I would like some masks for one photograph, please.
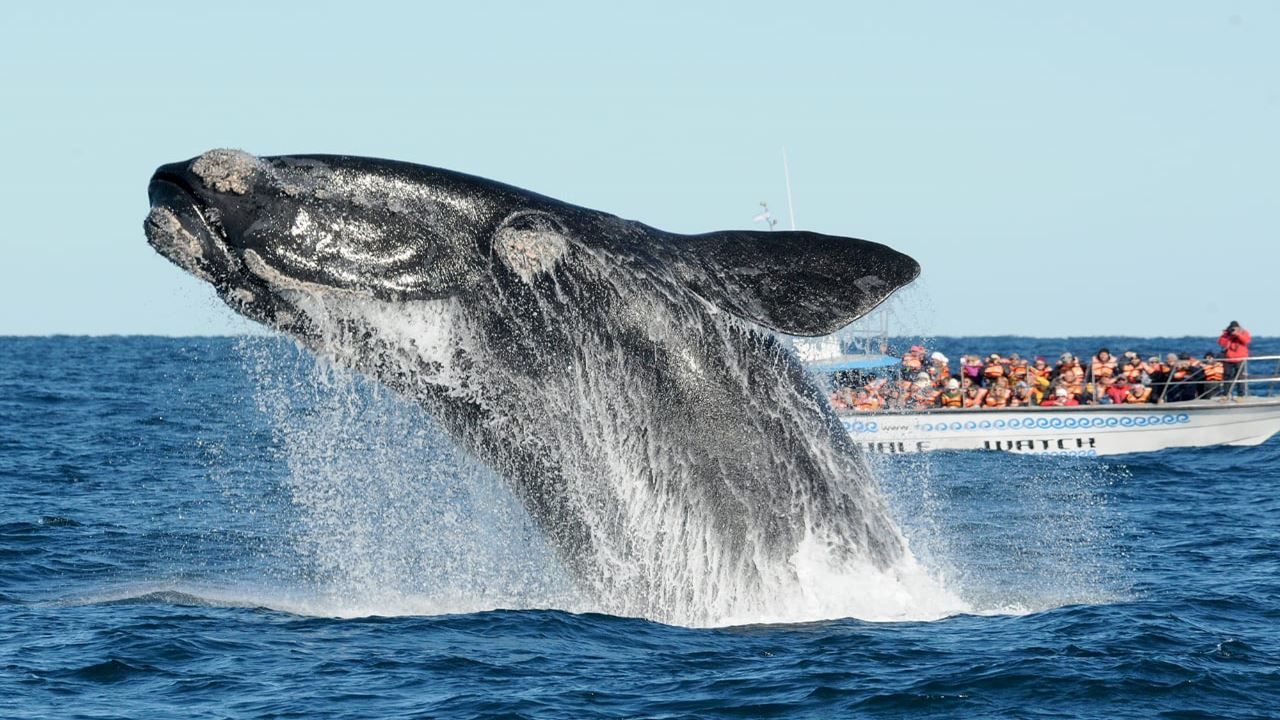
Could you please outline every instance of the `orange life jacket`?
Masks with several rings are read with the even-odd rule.
[[[999,387],[988,392],[983,404],[984,407],[1002,407],[1006,405],[1008,401],[1007,395],[1011,395],[1011,391],[1005,390],[1002,394]]]
[[[1000,377],[1005,374],[1005,367],[998,361],[987,364],[984,368],[983,373],[985,377],[992,379]]]
[[[1095,357],[1092,362],[1091,367],[1091,371],[1095,379],[1100,379],[1113,376],[1116,370],[1117,363],[1114,357],[1104,362]]]
[[[944,408],[961,408],[964,404],[964,394],[958,390],[953,393],[945,392],[939,396],[939,405]]]
[[[1224,378],[1224,367],[1222,363],[1217,361],[1211,361],[1203,364],[1205,380],[1211,382],[1221,382]]]
[[[985,393],[980,392],[975,396],[971,396],[966,393],[963,399],[963,407],[967,408],[980,407],[981,403],[985,400]]]
[[[1138,394],[1136,395],[1131,392],[1124,401],[1129,404],[1148,403],[1151,393],[1151,389],[1149,388],[1143,387],[1138,390]]]
[[[1142,364],[1139,362],[1133,362],[1129,363],[1125,363],[1122,367],[1121,372],[1130,382],[1134,382],[1140,380],[1143,370]]]
[[[1025,362],[1020,362],[1009,365],[1009,375],[1016,381],[1023,380],[1027,377],[1029,369]]]

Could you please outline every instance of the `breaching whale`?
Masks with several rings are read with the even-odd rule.
[[[795,578],[814,549],[827,565],[892,569],[907,550],[856,450],[796,359],[771,331],[810,336],[834,331],[861,316],[920,273],[915,260],[878,243],[806,232],[725,231],[694,235],[676,234],[467,174],[395,161],[324,155],[258,157],[235,150],[212,150],[192,160],[161,166],[151,178],[145,232],[152,246],[175,264],[210,283],[232,309],[296,339],[317,353],[376,379],[426,407],[459,444],[506,479],[580,586],[610,612],[658,618],[746,615]]]

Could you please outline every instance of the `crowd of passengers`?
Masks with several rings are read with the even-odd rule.
[[[830,400],[834,408],[868,411],[890,408],[996,408],[1030,406],[1072,406],[1084,404],[1124,404],[1172,402],[1216,397],[1224,391],[1224,361],[1210,352],[1198,360],[1185,353],[1169,353],[1163,361],[1156,355],[1143,361],[1136,352],[1128,351],[1117,357],[1103,347],[1087,362],[1068,352],[1052,365],[1042,356],[1030,361],[1017,355],[964,355],[955,369],[941,352],[927,353],[922,346],[912,346],[903,359],[898,379],[847,377],[853,382],[839,383]]]

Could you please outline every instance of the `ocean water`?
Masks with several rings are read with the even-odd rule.
[[[872,468],[918,561],[965,610],[945,617],[886,622],[844,617],[692,628],[594,612],[568,579],[501,481],[453,448],[425,414],[377,387],[316,364],[286,341],[270,338],[55,338],[0,339],[0,717],[1277,717],[1280,703],[1280,439],[1252,448],[1211,448],[1096,459],[948,453],[871,459]],[[1210,351],[1213,339],[1007,338],[943,338],[932,345],[946,353],[1008,351],[1051,356],[1064,351]],[[828,589],[879,598],[886,588],[869,585]],[[1255,353],[1280,353],[1280,341],[1258,339]]]

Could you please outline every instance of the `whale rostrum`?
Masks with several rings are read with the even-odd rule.
[[[258,157],[236,150],[213,150],[192,160],[161,166],[150,181],[146,236],[158,253],[210,284],[233,310],[297,339],[316,353],[369,376],[427,408],[460,445],[506,480],[580,586],[608,611],[663,619],[719,617],[750,612],[803,571],[797,558],[817,546],[829,567],[891,569],[909,553],[858,453],[795,357],[773,334],[815,335],[833,332],[863,315],[920,273],[912,258],[875,242],[805,232],[749,231],[676,234],[467,174],[395,161],[324,155]]]

